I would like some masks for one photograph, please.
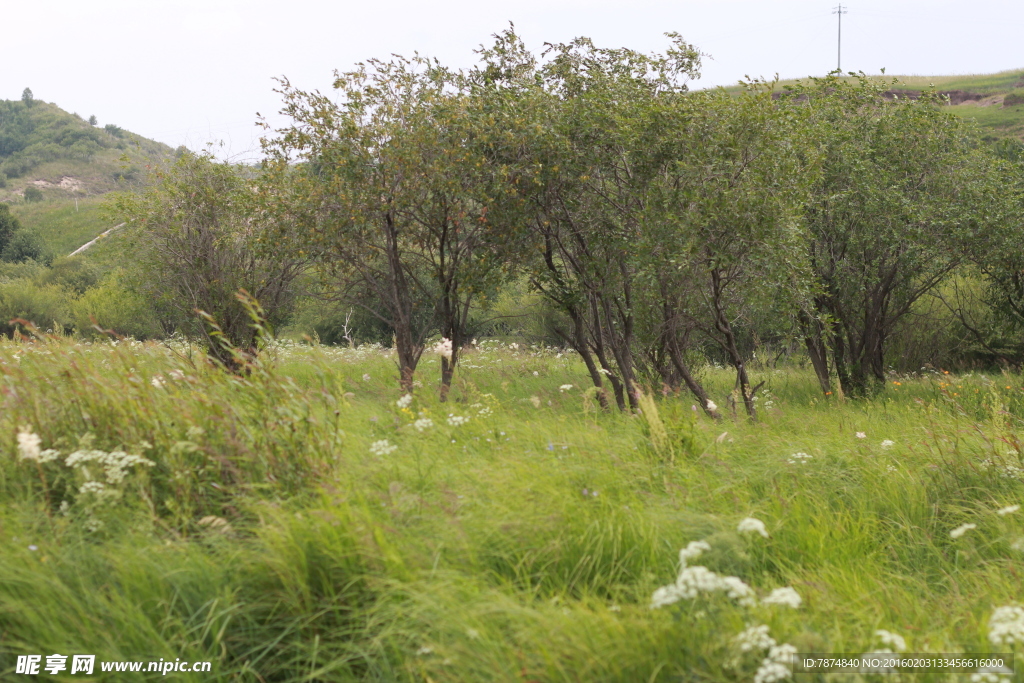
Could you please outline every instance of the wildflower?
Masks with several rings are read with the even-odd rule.
[[[371,376],[367,373],[362,374],[362,381],[367,382],[371,380]]]
[[[957,539],[961,537],[969,530],[977,528],[977,525],[972,523],[965,523],[953,529],[949,532],[950,538]]]
[[[18,446],[20,453],[20,459],[25,460],[25,459],[39,461],[41,454],[40,444],[42,438],[33,432],[31,426],[22,426],[17,435]]]
[[[673,604],[679,600],[682,596],[674,584],[658,588],[652,596],[650,608],[655,609]]]
[[[533,376],[539,376],[539,372],[537,371],[533,371]]]
[[[479,630],[472,628],[468,628],[466,632],[467,636],[471,639],[475,640],[480,638]],[[475,339],[474,342],[475,344]]]
[[[793,663],[797,648],[788,644],[771,646],[768,655],[762,662],[753,679],[754,683],[774,683],[792,677]]]
[[[418,432],[422,432],[427,429],[433,426],[432,419],[425,417],[413,421],[413,425]]]
[[[903,637],[895,633],[882,629],[874,631],[876,636],[882,644],[893,648],[898,652],[902,652],[906,650],[906,643]]]
[[[485,406],[478,411],[478,415],[481,416],[486,416],[492,414],[493,410],[489,407]]]
[[[417,656],[425,656],[433,653],[433,648],[429,646],[421,646],[417,651]]]
[[[520,346],[516,343],[512,343],[508,346],[511,350],[516,351],[519,347]]]
[[[737,531],[741,533],[746,533],[751,532],[759,534],[765,538],[770,537],[763,522],[755,518],[748,517],[740,521],[737,527]]]
[[[1005,667],[980,667],[976,673],[972,673],[969,679],[970,683],[1011,683],[1013,671]]]
[[[165,387],[165,382],[163,376],[158,374],[153,376],[150,383],[154,387],[159,389]]]
[[[38,546],[34,545],[29,545],[28,548],[30,551],[34,552],[38,550]]]
[[[802,604],[802,597],[791,587],[776,588],[766,597],[762,599],[762,604],[774,604],[787,606],[796,609]]]
[[[766,625],[750,626],[733,638],[733,642],[741,652],[754,652],[766,650],[776,645],[776,641],[769,635],[769,627]]]
[[[713,401],[709,399],[706,403],[707,409],[712,412],[716,411],[718,407]]]
[[[1024,608],[1017,606],[1003,606],[996,609],[991,616],[989,622],[989,639],[992,644],[997,646],[1024,643]]]
[[[799,452],[792,455],[787,459],[790,464],[803,464],[813,457],[807,453]]]
[[[446,422],[451,426],[460,426],[468,422],[471,419],[467,416],[461,416],[450,414]]]
[[[856,435],[856,438],[862,439],[866,438],[866,433],[864,432],[856,432],[855,437]]]
[[[559,391],[562,392],[568,391],[572,389],[574,385],[570,384],[564,384],[559,387]]]
[[[890,440],[886,439],[888,440],[883,440],[881,443],[881,448],[886,449],[891,447],[896,444],[895,443],[894,441]]]
[[[173,369],[168,372],[168,374],[173,380],[178,381],[182,380],[185,376],[183,372],[177,369]]]
[[[390,444],[388,440],[385,439],[374,442],[369,449],[372,454],[379,456],[387,455],[397,450],[397,446]]]
[[[679,551],[679,556],[681,567],[687,567],[689,560],[696,559],[705,551],[711,551],[711,546],[705,541],[701,540],[691,542],[684,548]]]
[[[396,405],[401,409],[408,408],[412,401],[412,395],[407,393],[400,398],[396,401]]]
[[[1015,541],[1011,543],[1010,547],[1014,550],[1020,552],[1024,552],[1024,537],[1018,537]]]
[[[535,408],[539,408],[541,404],[541,399],[537,396],[531,396],[529,400]]]
[[[611,371],[606,368],[597,368],[597,372],[605,376],[609,376],[611,375]]]
[[[443,339],[432,348],[434,353],[450,361],[452,359],[453,351],[451,339],[441,338]]]
[[[1020,504],[1014,504],[997,510],[997,515],[1004,516],[1016,512],[1020,509]]]

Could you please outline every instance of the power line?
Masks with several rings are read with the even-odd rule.
[[[848,13],[848,9],[844,9],[843,5],[841,3],[833,9],[832,13],[838,15],[838,30],[837,53],[837,71],[841,71],[841,19],[842,15]]]

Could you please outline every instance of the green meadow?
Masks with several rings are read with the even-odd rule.
[[[1024,381],[1018,374],[948,374],[940,369],[891,378],[873,399],[822,398],[812,372],[795,361],[754,368],[761,418],[755,423],[731,410],[732,372],[710,366],[702,374],[723,419],[710,419],[686,396],[649,390],[636,414],[600,410],[579,357],[559,349],[487,340],[465,351],[447,402],[438,402],[438,359],[421,360],[413,397],[400,394],[393,350],[377,346],[345,348],[279,342],[239,376],[212,368],[198,349],[180,343],[96,342],[42,336],[0,344],[0,676],[15,681],[18,655],[96,654],[94,680],[311,681],[772,681],[790,678],[767,666],[780,646],[803,653],[911,652],[979,655],[1014,651],[1010,637],[1024,632],[1022,572],[1024,553]],[[102,673],[100,661],[210,661],[210,674]],[[798,674],[795,680],[1011,680],[996,674]],[[70,681],[84,678],[65,671],[40,677]]]

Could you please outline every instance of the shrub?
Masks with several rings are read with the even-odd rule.
[[[63,333],[70,331],[71,323],[69,315],[68,294],[63,288],[53,285],[40,286],[27,279],[20,279],[0,284],[0,334],[11,335],[17,327],[9,322],[13,319],[18,318],[30,321],[43,331],[48,329]]]
[[[1006,107],[1018,105],[1024,103],[1024,94],[1016,93],[1012,93],[1004,97],[1003,106]]]
[[[47,257],[44,245],[39,236],[33,230],[21,229],[14,233],[0,254],[0,260],[16,263],[32,260],[37,261],[46,261]]]
[[[95,286],[99,280],[99,274],[95,268],[80,257],[58,257],[40,279],[38,285],[55,285],[73,292],[78,295],[84,294],[89,289]]]
[[[143,339],[163,337],[161,326],[151,302],[136,290],[127,285],[120,270],[107,275],[97,286],[88,289],[73,303],[72,316],[77,334],[84,336],[102,336],[97,327],[112,331],[119,335]]]
[[[26,202],[39,202],[43,200],[43,192],[37,187],[29,185],[24,192],[24,198]]]

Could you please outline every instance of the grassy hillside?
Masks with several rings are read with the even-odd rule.
[[[898,82],[895,90],[904,91],[900,94],[913,96],[925,89],[932,87],[950,96],[950,110],[957,115],[976,121],[984,137],[989,140],[1008,138],[1024,139],[1024,69],[1016,69],[992,74],[936,76],[903,75],[878,77],[888,82],[895,78]],[[779,87],[796,84],[794,79],[779,82]]]
[[[30,105],[20,101],[0,101],[0,201],[15,203],[24,201],[26,189],[39,190],[37,198],[58,200],[97,195],[116,189],[120,178],[130,181],[141,176],[148,160],[164,159],[172,155],[174,150],[164,144],[136,136],[114,125],[98,127],[50,103],[35,100]]]

